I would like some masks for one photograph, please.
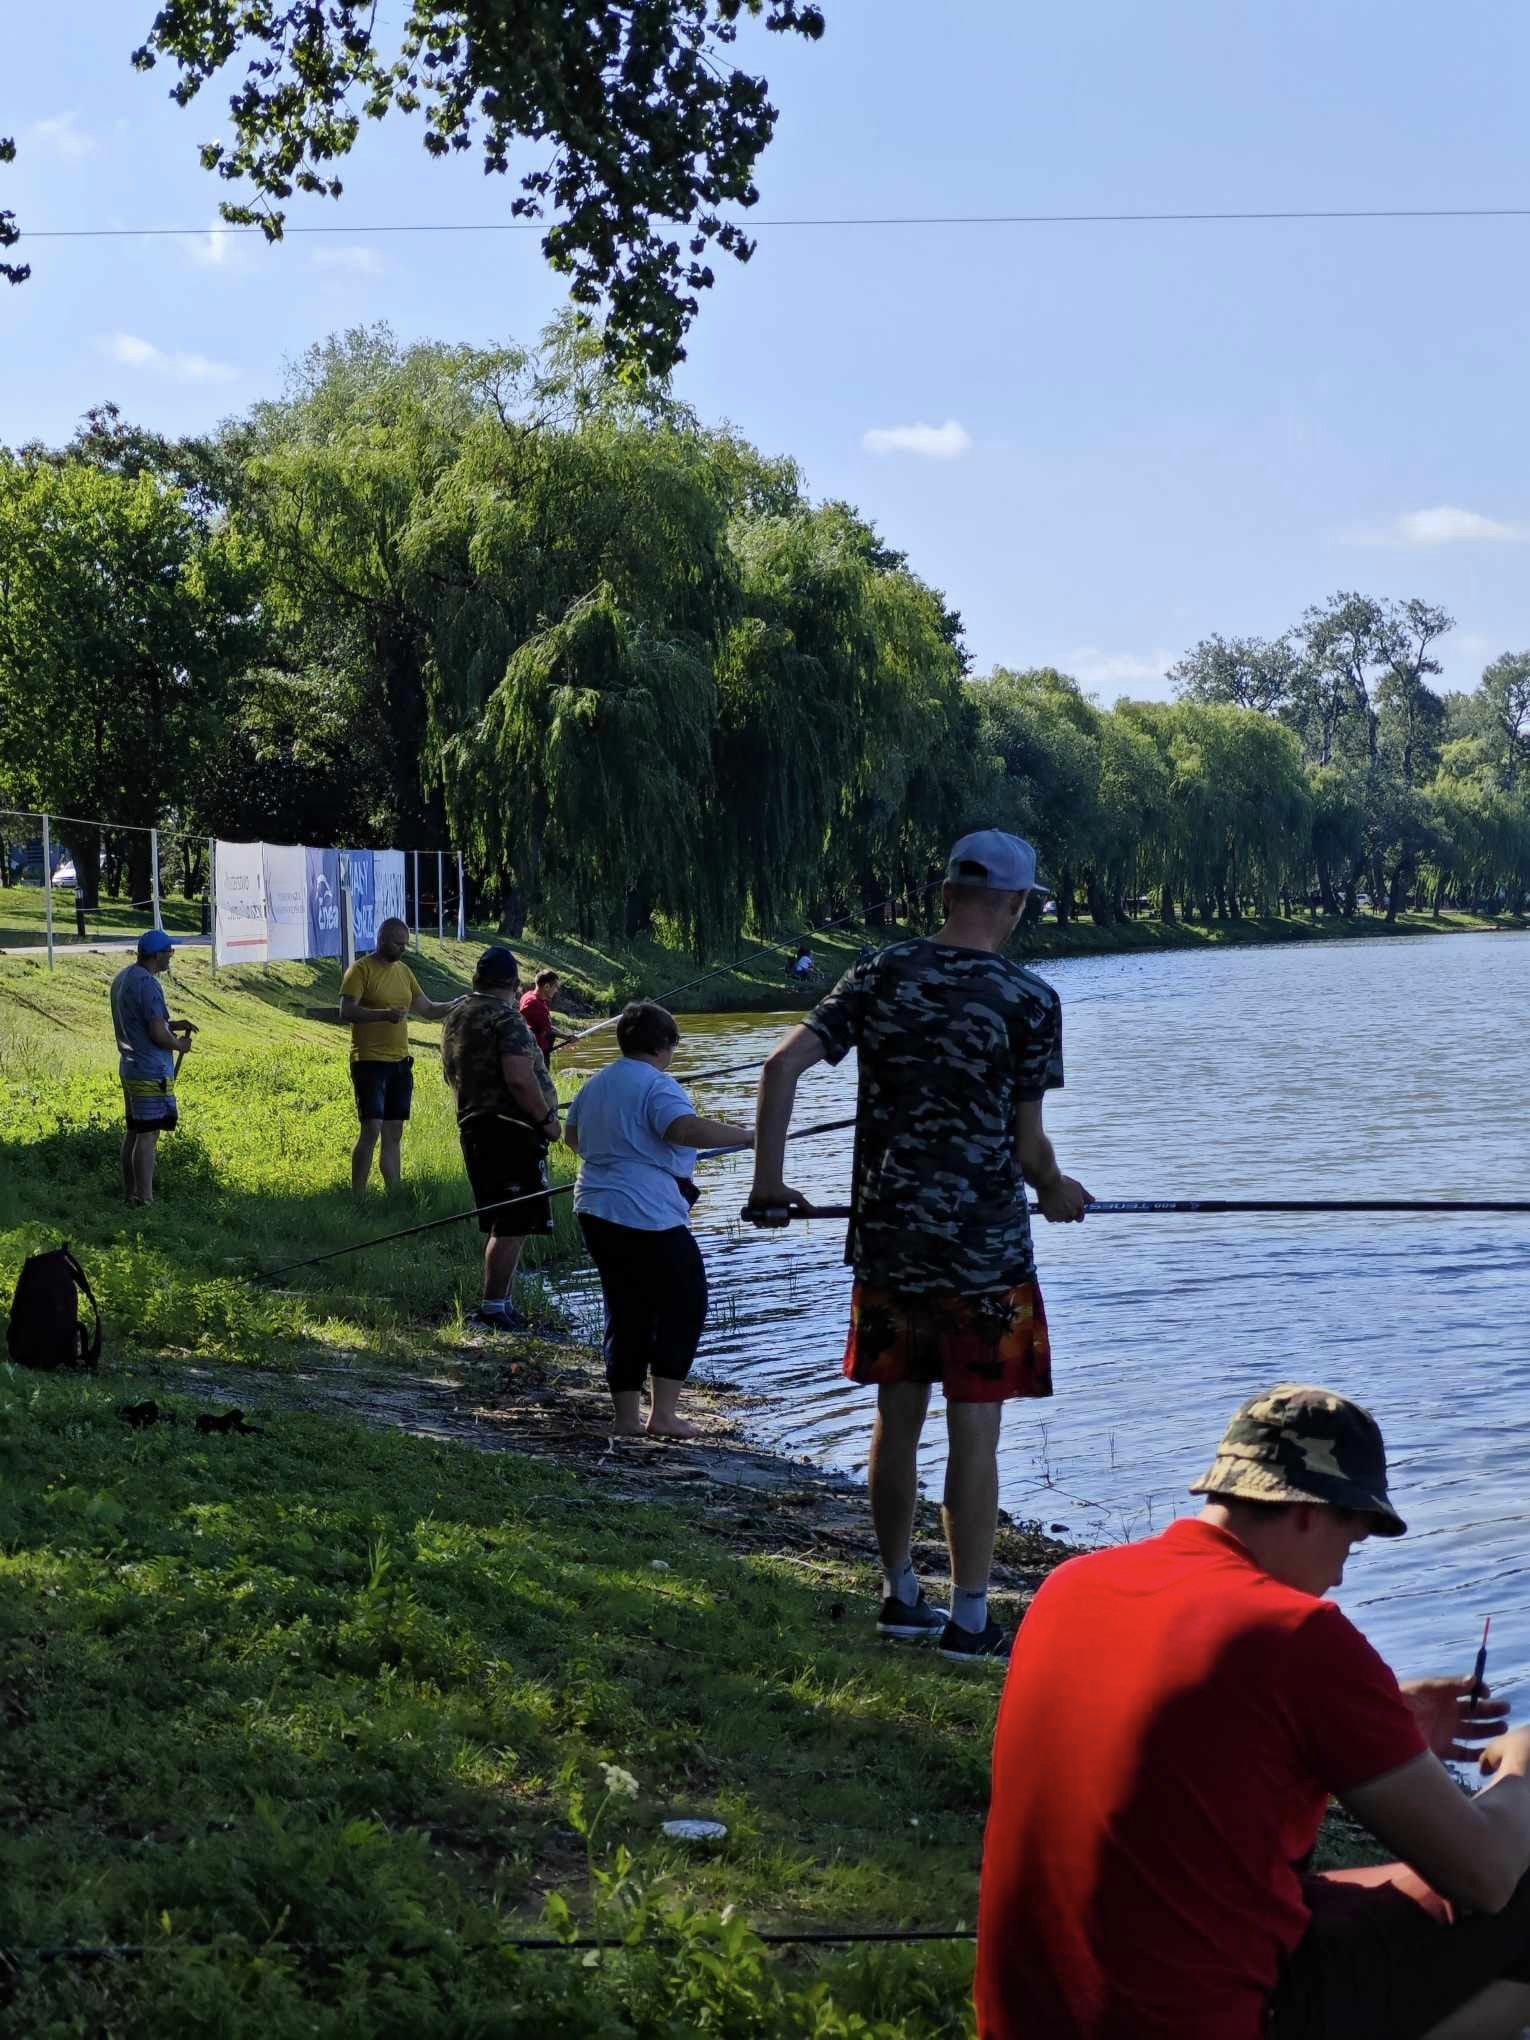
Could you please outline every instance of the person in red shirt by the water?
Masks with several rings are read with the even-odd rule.
[[[1402,1685],[1327,1594],[1355,1545],[1406,1528],[1389,1501],[1382,1434],[1366,1410],[1326,1389],[1286,1384],[1254,1397],[1237,1412],[1196,1492],[1207,1497],[1203,1512],[1148,1540],[1071,1560],[1043,1584],[1017,1636],[998,1721],[980,1903],[976,1995],[980,2040],[1518,2040],[1530,2011],[1530,1728],[1504,1733],[1508,1707],[1471,1676]],[[1367,1869],[1305,1874],[1331,1796],[1401,1861]],[[1466,1797],[1440,1759],[1476,1756],[1490,1789]]]
[[[556,1033],[553,1022],[552,1003],[560,987],[559,974],[551,970],[543,970],[536,975],[534,989],[523,993],[518,1008],[546,1061],[550,1059],[555,1048],[573,1037]]]

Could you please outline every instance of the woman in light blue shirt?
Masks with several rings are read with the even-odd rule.
[[[677,1414],[679,1396],[694,1360],[707,1313],[707,1287],[702,1257],[688,1225],[697,1148],[751,1148],[753,1131],[697,1115],[686,1091],[667,1073],[680,1033],[671,1013],[651,1001],[627,1004],[616,1025],[621,1058],[587,1080],[565,1113],[563,1139],[581,1160],[573,1203],[586,1245],[601,1279],[605,1314],[604,1353],[617,1434],[693,1438],[699,1428]],[[641,1390],[651,1374],[651,1409],[645,1425],[641,1411]]]

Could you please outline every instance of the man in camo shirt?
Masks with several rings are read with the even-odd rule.
[[[1060,1001],[1050,985],[1002,955],[1036,883],[1035,853],[1023,840],[990,828],[955,844],[944,889],[945,923],[933,936],[896,943],[856,964],[766,1062],[760,1085],[752,1207],[812,1207],[783,1181],[783,1153],[797,1082],[812,1065],[859,1050],[859,1087],[847,1260],[855,1270],[844,1372],[879,1391],[869,1470],[871,1506],[885,1573],[879,1634],[900,1641],[938,1640],[942,1656],[960,1662],[1007,1657],[1011,1637],[987,1612],[997,1509],[997,1446],[1004,1400],[1052,1394],[1046,1319],[1035,1270],[1025,1185],[1034,1186],[1042,1214],[1052,1221],[1082,1220],[1090,1194],[1061,1172],[1041,1121],[1044,1093],[1063,1084]],[[954,1590],[950,1615],[926,1603],[910,1559],[917,1494],[917,1450],[932,1384],[944,1386],[949,1442],[944,1507]]]
[[[475,971],[472,993],[452,1007],[442,1033],[442,1071],[456,1098],[460,1145],[477,1207],[520,1199],[506,1210],[485,1212],[479,1221],[485,1240],[483,1301],[475,1320],[487,1330],[521,1330],[526,1322],[512,1302],[513,1284],[526,1237],[553,1233],[546,1164],[547,1147],[562,1136],[557,1095],[541,1052],[517,1007],[520,989],[517,960],[509,949],[496,944],[482,954]]]

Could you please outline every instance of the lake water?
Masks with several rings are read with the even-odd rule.
[[[1009,1405],[1000,1453],[1003,1506],[1088,1543],[1140,1535],[1197,1505],[1184,1488],[1205,1467],[1228,1414],[1251,1391],[1280,1379],[1317,1380],[1366,1402],[1381,1422],[1407,1538],[1362,1546],[1337,1597],[1402,1675],[1470,1668],[1485,1614],[1494,1615],[1489,1677],[1501,1688],[1530,1672],[1530,1217],[1337,1216],[1097,1217],[1072,1228],[1037,1224],[1038,1258],[1054,1343],[1054,1399]],[[1530,936],[1446,936],[1059,961],[1041,967],[1063,996],[1067,1088],[1048,1097],[1047,1120],[1063,1167],[1099,1197],[1530,1197],[1525,1070]],[[707,1165],[696,1219],[714,1295],[702,1366],[771,1398],[751,1421],[758,1440],[857,1474],[864,1471],[872,1397],[839,1376],[849,1286],[841,1224],[826,1221],[765,1235],[736,1223],[749,1175],[748,1158]],[[684,1016],[676,1076],[763,1056],[795,1016]],[[845,1201],[849,1134],[794,1145],[788,1177],[820,1201]],[[855,1060],[813,1070],[799,1089],[798,1126],[853,1112]],[[700,1086],[699,1107],[740,1120],[751,1115],[755,1074],[747,1072]],[[923,1472],[938,1496],[944,1442],[936,1396]],[[610,1053],[610,1035],[582,1052],[593,1067]]]

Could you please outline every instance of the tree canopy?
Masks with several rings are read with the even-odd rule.
[[[604,942],[658,923],[701,950],[899,898],[918,912],[955,834],[993,822],[1034,838],[1060,915],[1232,918],[1283,908],[1354,915],[1363,898],[1393,916],[1410,900],[1518,908],[1530,891],[1530,652],[1504,652],[1470,693],[1441,693],[1439,649],[1452,621],[1436,604],[1340,591],[1274,640],[1219,634],[1190,649],[1173,669],[1179,699],[1104,706],[1049,666],[970,675],[959,617],[851,504],[812,501],[793,462],[702,424],[659,380],[604,375],[600,339],[565,317],[534,347],[401,346],[381,327],[331,336],[293,365],[285,390],[204,440],[170,442],[99,407],[67,446],[0,452],[0,804],[237,837],[463,848],[481,902],[516,932],[525,920]]]
[[[293,193],[340,198],[339,168],[368,119],[417,117],[425,150],[436,157],[477,149],[485,174],[507,175],[517,146],[531,144],[534,160],[519,171],[513,218],[549,221],[541,247],[579,308],[602,308],[606,345],[613,360],[662,375],[684,356],[684,332],[715,277],[708,258],[714,250],[746,262],[754,247],[735,216],[757,202],[754,170],[778,118],[765,80],[730,61],[742,17],[758,17],[769,31],[818,39],[825,19],[813,0],[581,0],[577,7],[538,0],[410,0],[397,17],[380,17],[374,0],[164,0],[131,62],[141,71],[173,66],[172,98],[184,107],[229,73],[228,136],[200,147],[202,167],[250,193],[220,205],[222,218],[280,239]],[[0,211],[0,252],[19,238],[12,214]],[[0,263],[11,283],[25,281],[25,267]],[[0,164],[14,157],[14,142],[3,140]]]

